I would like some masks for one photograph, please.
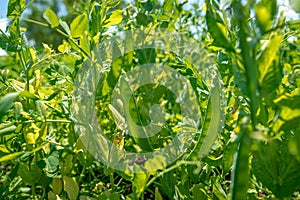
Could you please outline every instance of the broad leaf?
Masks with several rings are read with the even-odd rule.
[[[88,21],[88,17],[84,14],[77,16],[72,22],[70,26],[70,29],[71,35],[73,38],[77,38],[81,36],[83,36],[85,31],[88,31],[88,26],[89,28]]]
[[[37,183],[40,179],[42,174],[42,170],[35,164],[31,164],[29,167],[27,164],[21,163],[19,168],[18,173],[21,177],[23,181],[27,183],[33,185],[31,184]]]
[[[25,4],[25,0],[9,0],[8,4],[7,15],[8,18],[20,17],[23,11]]]
[[[5,95],[5,96],[1,98],[0,103],[0,120],[1,118],[6,112],[10,110],[13,105],[14,100],[15,100],[19,93],[17,92],[13,92],[15,93],[10,93]]]
[[[17,127],[15,126],[13,122],[8,122],[10,123],[6,123],[0,124],[0,135],[6,134],[11,132],[15,131]]]
[[[123,19],[122,15],[123,11],[121,10],[115,10],[114,12],[110,14],[108,19],[105,22],[104,28],[105,27],[111,27],[109,26],[117,24],[121,23],[122,19]]]
[[[261,53],[257,59],[258,67],[260,75],[259,76],[259,83],[262,95],[267,95],[275,89],[277,88],[281,80],[282,76],[282,71],[280,66],[279,65],[279,50],[281,42],[283,38],[283,36],[279,35],[275,35],[268,41],[266,46],[261,47]]]
[[[64,189],[67,193],[70,200],[76,200],[78,198],[79,192],[79,187],[77,183],[73,178],[66,176],[64,176],[63,179],[64,185]]]
[[[300,176],[300,172],[299,167],[300,163],[294,156],[289,153],[288,145],[286,141],[275,140],[265,144],[261,143],[258,150],[253,155],[252,166],[254,174],[259,181],[276,195],[276,197],[281,199],[285,197],[289,197],[296,189],[300,187],[300,181],[299,183]]]
[[[221,24],[220,18],[219,16],[215,17],[215,15],[219,15],[218,14],[214,12],[211,6],[212,5],[208,5],[208,9],[206,15],[206,20],[208,29],[210,34],[212,35],[213,41],[212,45],[215,46],[224,48],[229,51],[234,51],[234,50],[227,36],[227,32],[226,28],[222,22]]]
[[[59,26],[59,20],[57,16],[52,9],[48,8],[47,8],[43,14],[43,18],[50,24],[52,28],[54,28],[58,26]]]
[[[272,27],[273,18],[274,18],[277,12],[277,0],[271,0],[273,1],[267,0],[262,0],[255,6],[256,18],[261,31],[263,33],[268,30]]]
[[[64,21],[60,19],[59,18],[59,23],[68,35],[70,35],[70,29],[67,23]]]
[[[143,193],[148,179],[149,177],[147,173],[145,172],[146,173],[141,172],[143,173],[135,173],[134,176],[132,186],[134,196],[138,198],[140,197],[141,193]],[[136,165],[135,165],[135,167],[140,167]]]

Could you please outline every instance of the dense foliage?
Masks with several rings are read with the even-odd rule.
[[[0,199],[218,199],[300,199],[300,193],[300,39],[300,21],[287,19],[284,12],[279,12],[277,0],[205,0],[204,5],[192,4],[187,1],[167,0],[161,2],[154,0],[127,3],[116,0],[93,0],[81,1],[72,9],[68,7],[71,16],[64,19],[58,16],[55,9],[45,8],[41,16],[37,16],[32,13],[30,18],[23,17],[23,12],[35,6],[35,1],[9,0],[7,15],[11,20],[6,31],[0,33],[0,46],[8,55],[0,57],[0,163]],[[96,48],[105,41],[110,40],[114,34],[121,31],[138,29],[146,32],[152,28],[166,29],[183,33],[194,39],[199,46],[208,54],[199,56],[201,63],[211,59],[218,69],[224,85],[223,90],[226,103],[224,124],[214,144],[207,155],[201,156],[197,153],[203,144],[202,136],[207,134],[208,123],[219,126],[212,114],[213,110],[210,98],[217,98],[197,75],[196,69],[192,64],[172,53],[149,48],[132,51],[116,59],[104,73],[98,84],[95,98],[98,123],[108,138],[117,146],[133,152],[154,151],[160,148],[178,132],[176,125],[180,118],[181,113],[174,94],[165,87],[152,84],[145,85],[136,90],[130,101],[131,114],[136,124],[148,125],[150,104],[164,102],[164,107],[171,117],[166,120],[169,126],[161,130],[158,136],[152,137],[148,140],[127,136],[115,122],[114,108],[109,107],[113,90],[121,74],[146,63],[164,62],[188,79],[196,93],[200,106],[201,121],[200,137],[197,133],[188,152],[168,166],[162,165],[158,171],[150,172],[151,165],[160,165],[160,161],[154,159],[146,161],[141,158],[134,160],[134,164],[143,170],[139,173],[120,171],[108,167],[94,158],[82,143],[76,130],[77,121],[74,117],[74,93],[77,76],[86,61],[92,58]],[[42,35],[26,37],[28,24],[34,24],[34,29],[40,29]],[[53,33],[61,36],[53,43],[42,43],[44,37],[48,37]],[[293,0],[290,5],[299,13],[300,0]],[[28,41],[28,37],[34,41],[37,36],[35,44]],[[117,45],[113,51],[119,52]]]

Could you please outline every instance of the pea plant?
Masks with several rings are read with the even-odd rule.
[[[249,199],[300,199],[300,193],[300,30],[300,19],[288,19],[276,0],[206,0],[201,3],[172,0],[127,1],[113,0],[97,0],[75,1],[70,23],[51,8],[44,8],[42,16],[38,19],[26,17],[26,12],[37,2],[21,0],[9,0],[7,7],[7,16],[10,20],[5,31],[0,31],[0,46],[7,54],[0,57],[0,199],[117,199],[230,199],[234,200]],[[39,46],[27,40],[25,24],[33,24],[43,30],[50,30],[64,38],[58,46],[47,42]],[[290,0],[291,9],[299,14],[300,0]]]

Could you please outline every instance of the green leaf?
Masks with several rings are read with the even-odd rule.
[[[15,52],[19,51],[19,47],[18,45],[14,43],[14,41],[12,37],[12,32],[9,36],[5,34],[1,29],[0,31],[0,48],[8,52]]]
[[[277,0],[271,0],[273,1],[267,0],[261,0],[255,7],[256,17],[258,24],[262,33],[263,33],[268,30],[272,27],[273,20],[277,12]]]
[[[59,23],[68,35],[70,35],[70,29],[67,23],[64,21],[60,19],[59,18]]]
[[[164,0],[163,5],[164,6],[162,6],[164,11],[168,13],[169,13],[173,10],[174,4],[174,0]]]
[[[169,187],[176,185],[176,179],[175,170],[171,170],[173,171],[166,172],[160,177],[158,185],[159,185],[159,190],[165,195],[166,195],[171,199],[173,198],[176,192],[176,191],[175,187]]]
[[[121,10],[115,10],[115,11],[111,13],[108,17],[108,19],[103,23],[105,23],[104,27],[110,27],[112,25],[118,24],[122,22],[123,16],[122,18],[123,11]]]
[[[25,4],[25,0],[9,0],[8,4],[7,13],[7,17],[9,18],[20,17],[23,11]]]
[[[24,97],[35,100],[38,100],[39,98],[33,94],[25,90],[20,92],[19,91],[19,96]]]
[[[275,89],[277,88],[281,81],[282,77],[282,71],[280,66],[279,65],[279,51],[281,42],[283,38],[283,36],[275,34],[269,41],[268,40],[267,46],[261,47],[262,51],[257,60],[259,72],[260,73],[259,78],[259,83],[261,91],[261,93],[263,96],[267,95]]]
[[[300,187],[300,181],[299,183],[300,175],[300,171],[299,169],[300,163],[294,156],[289,153],[288,144],[286,141],[275,140],[266,144],[260,143],[258,151],[254,152],[253,155],[252,166],[253,172],[257,179],[261,183],[275,194],[277,198],[282,199],[285,197],[290,197],[295,190]]]
[[[35,164],[31,164],[30,167],[26,164],[25,163],[21,163],[19,168],[18,173],[24,182],[29,184],[32,185],[40,180],[42,174],[42,170]]]
[[[144,14],[145,13],[138,13],[136,17],[137,23],[140,25],[146,26],[153,21],[152,17]]]
[[[52,152],[48,158],[44,158],[44,160],[46,164],[46,166],[47,172],[51,174],[57,171],[59,164],[59,152],[57,151],[53,151],[55,152]]]
[[[62,191],[62,180],[58,178],[54,178],[52,182],[52,189],[53,193],[56,193],[54,194],[59,195]]]
[[[43,14],[43,18],[50,24],[52,28],[54,28],[58,26],[59,26],[60,22],[59,24],[59,19],[52,9],[51,8],[47,8]]]
[[[4,124],[0,124],[0,135],[9,133],[15,131],[17,127],[13,124],[15,123],[2,123]]]
[[[121,199],[121,195],[115,192],[106,191],[102,193],[101,193],[98,199],[101,200],[119,200]],[[87,199],[91,199],[90,197]]]
[[[88,17],[84,14],[77,16],[72,22],[70,26],[70,29],[71,35],[73,38],[77,38],[81,36],[83,36],[85,31],[88,31],[88,26],[89,28],[88,21]]]
[[[192,193],[193,193],[194,200],[197,200],[210,199],[209,197],[206,193],[206,191],[203,185],[201,184],[197,184],[199,185],[194,185],[192,189]]]
[[[157,170],[161,170],[165,168],[166,167],[166,163],[165,159],[162,155],[158,155],[154,157],[155,158],[150,159],[145,162],[145,166],[144,166],[147,171],[149,172],[153,172]]]
[[[230,168],[231,169],[233,163],[234,155],[235,151],[236,153],[237,147],[237,143],[231,142],[231,141],[226,145],[223,155],[223,159],[222,157],[223,162],[222,167],[223,165],[224,174],[228,172],[229,172]]]
[[[155,200],[163,200],[163,199],[160,193],[158,188],[156,186],[155,191]]]
[[[5,95],[5,96],[1,98],[0,103],[0,120],[1,118],[6,112],[10,110],[13,105],[13,103],[18,95],[19,93],[17,92],[13,92],[15,93],[10,93]]]
[[[134,176],[132,184],[133,193],[136,198],[139,198],[140,196],[144,191],[147,181],[149,177],[147,173],[140,172],[142,173],[135,173]],[[136,165],[135,165],[135,167],[140,167]]]
[[[67,176],[63,176],[64,188],[64,189],[67,193],[70,200],[76,200],[78,198],[79,192],[79,187],[76,181],[72,178]]]
[[[212,35],[213,41],[212,45],[215,46],[224,48],[229,51],[234,51],[234,50],[227,36],[227,32],[226,28],[223,23],[219,20],[216,20],[221,18],[218,16],[215,17],[214,14],[216,15],[218,14],[214,12],[211,6],[211,5],[208,4],[208,9],[206,13],[206,20],[208,29],[210,34]]]

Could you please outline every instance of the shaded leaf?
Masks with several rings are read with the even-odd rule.
[[[15,100],[19,93],[17,92],[13,92],[15,93],[10,93],[5,95],[5,96],[1,98],[0,103],[0,120],[1,118],[6,112],[10,110],[13,105],[14,100]]]
[[[254,174],[259,181],[276,195],[277,199],[278,198],[290,197],[295,190],[300,187],[300,183],[299,181],[300,177],[300,173],[299,168],[300,163],[294,156],[289,153],[288,145],[286,141],[275,140],[265,144],[261,143],[258,150],[253,155],[252,166]]]
[[[76,200],[78,198],[79,192],[79,187],[77,183],[73,178],[66,176],[64,176],[63,179],[64,185],[64,189],[67,193],[70,200]]]
[[[216,19],[214,15],[214,11],[212,10],[211,6],[208,6],[208,10],[206,14],[206,20],[208,29],[210,34],[212,35],[213,41],[212,45],[224,48],[229,51],[234,51],[234,50],[227,36],[227,31],[224,25]]]

